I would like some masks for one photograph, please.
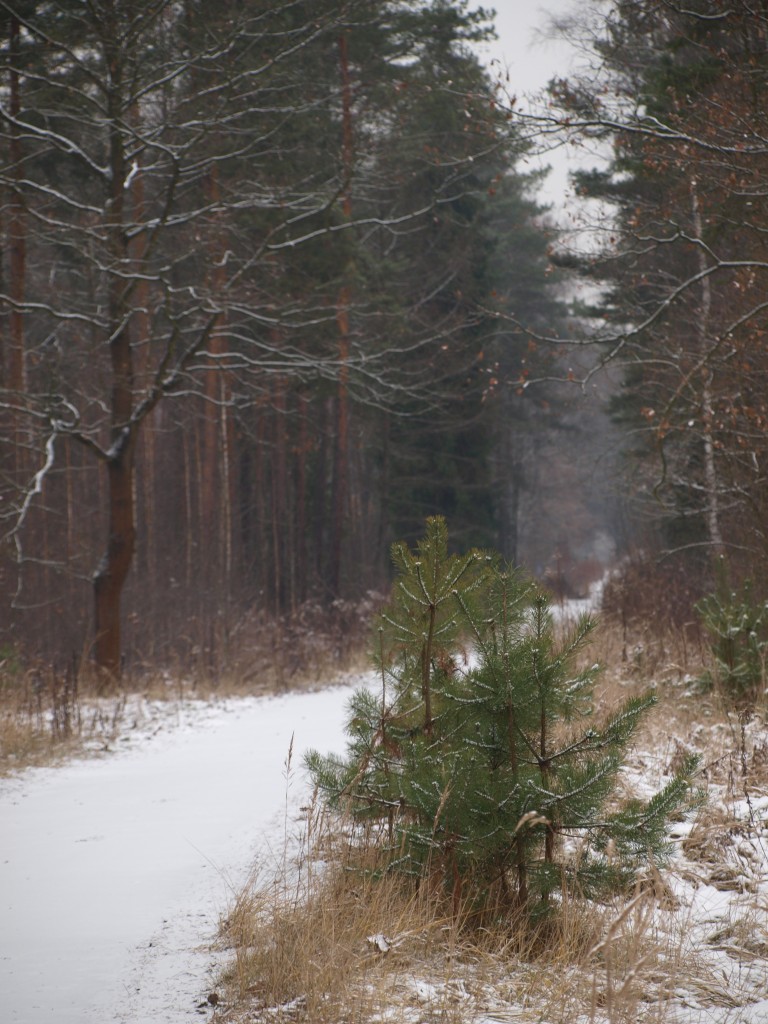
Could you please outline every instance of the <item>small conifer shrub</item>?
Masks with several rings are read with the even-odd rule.
[[[595,897],[630,883],[644,862],[662,860],[666,851],[666,823],[686,802],[697,761],[689,759],[662,791],[649,800],[617,800],[617,784],[634,731],[655,702],[653,694],[631,698],[602,722],[593,721],[593,689],[598,667],[573,668],[596,625],[587,615],[558,640],[547,598],[520,574],[485,553],[449,554],[445,520],[428,519],[425,536],[414,553],[401,543],[392,550],[397,573],[391,604],[381,613],[377,658],[383,681],[381,694],[362,688],[350,701],[347,753],[342,757],[309,753],[306,765],[328,803],[381,826],[388,867],[445,884],[457,908],[469,904],[479,911],[522,908],[532,913],[552,906],[562,890]]]
[[[768,602],[756,600],[753,593],[753,582],[748,579],[743,582],[740,592],[730,585],[727,563],[721,558],[718,565],[717,584],[714,592],[700,600],[695,607],[700,620],[709,637],[713,669],[702,678],[707,685],[716,683],[724,694],[738,703],[752,704],[766,688],[766,663],[768,659]]]

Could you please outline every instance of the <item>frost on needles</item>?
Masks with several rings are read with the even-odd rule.
[[[346,756],[307,755],[307,766],[327,803],[377,827],[388,867],[439,882],[451,892],[455,908],[469,904],[479,910],[524,908],[535,912],[555,906],[562,891],[593,898],[632,884],[643,864],[665,860],[667,822],[688,804],[697,760],[691,757],[661,791],[648,801],[618,799],[618,781],[633,733],[657,700],[652,693],[630,699],[596,722],[593,695],[598,666],[575,667],[596,626],[586,614],[570,629],[555,629],[548,599],[535,585],[492,555],[474,550],[462,555],[449,553],[446,522],[437,516],[426,521],[426,534],[413,552],[403,543],[392,548],[396,575],[391,602],[380,615],[375,659],[382,675],[381,693],[360,689],[350,701]]]

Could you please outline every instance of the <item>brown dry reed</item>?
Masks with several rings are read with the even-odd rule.
[[[234,956],[224,979],[231,1008],[228,1019],[289,1019],[325,1024],[345,1020],[370,1021],[392,1011],[393,1006],[423,1006],[429,1020],[461,1021],[467,999],[498,988],[499,980],[508,977],[510,963],[569,964],[582,963],[599,936],[594,914],[585,914],[575,903],[565,906],[561,915],[536,930],[512,914],[478,924],[467,906],[455,913],[450,898],[438,886],[384,871],[378,834],[355,830],[348,822],[329,816],[312,801],[297,860],[284,859],[275,877],[254,876],[234,901],[223,925],[223,935]]]
[[[331,817],[314,801],[304,812],[301,839],[291,857],[288,844],[277,873],[255,876],[234,901],[222,930],[232,955],[218,1021],[290,1020],[315,1024],[411,1019],[462,1024],[478,1018],[570,1024],[575,1018],[599,1024],[659,1024],[668,1020],[675,994],[684,988],[705,992],[710,974],[693,945],[686,907],[677,902],[664,876],[650,863],[633,896],[602,906],[589,904],[576,893],[562,892],[555,916],[538,924],[504,909],[479,921],[467,905],[455,912],[439,885],[382,872],[380,835],[355,829],[347,821]],[[642,764],[663,775],[674,769],[674,759],[693,741],[707,762],[701,785],[722,784],[734,802],[768,784],[768,755],[759,722],[739,722],[714,693],[702,695],[693,684],[701,664],[700,652],[668,630],[662,644],[646,633],[634,660],[623,659],[626,636],[620,623],[603,621],[588,656],[606,665],[597,701],[604,708],[655,682],[661,703],[636,741]],[[726,822],[715,818],[705,805],[686,845],[690,857],[696,844],[716,844]],[[741,913],[733,931],[741,941],[745,915]]]

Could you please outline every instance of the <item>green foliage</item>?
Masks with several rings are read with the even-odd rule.
[[[765,669],[768,652],[768,602],[756,600],[753,595],[753,584],[751,580],[744,581],[740,593],[729,586],[725,562],[720,561],[716,591],[702,599],[695,607],[702,624],[709,635],[711,652],[714,662],[714,670],[703,678],[708,684],[717,683],[727,695],[738,700],[755,698],[765,684]]]
[[[684,802],[696,764],[694,759],[653,799],[617,806],[616,787],[628,744],[642,718],[656,702],[652,694],[630,699],[601,723],[593,722],[593,689],[598,667],[573,668],[596,625],[586,616],[558,638],[546,596],[496,558],[474,551],[462,556],[448,554],[446,523],[434,517],[415,553],[400,543],[393,550],[398,575],[391,603],[381,617],[379,662],[384,686],[380,697],[362,689],[351,700],[347,757],[324,757],[313,751],[306,760],[315,782],[331,805],[347,807],[357,819],[383,823],[391,868],[441,881],[451,890],[456,908],[467,899],[480,909],[524,907],[532,912],[547,908],[563,886],[591,896],[631,881],[642,862],[665,854],[665,824]]]
[[[564,110],[563,125],[583,118],[585,138],[603,130],[614,139],[611,160],[601,168],[577,172],[575,184],[579,194],[611,203],[614,220],[600,252],[582,253],[581,272],[602,284],[593,289],[616,354],[621,351],[622,389],[611,397],[613,410],[626,432],[632,475],[630,506],[637,503],[637,523],[655,519],[659,543],[679,561],[688,575],[699,571],[698,556],[704,546],[748,550],[747,536],[764,536],[764,454],[748,426],[764,391],[765,368],[754,349],[756,306],[730,268],[758,263],[766,210],[755,196],[735,184],[756,178],[757,137],[764,133],[766,66],[755,54],[765,54],[766,12],[743,4],[729,5],[715,16],[702,15],[706,5],[662,5],[646,0],[614,3],[592,38],[601,71],[553,85],[553,94]],[[708,155],[731,146],[733,125],[747,126],[731,150],[737,159],[713,162]],[[728,350],[709,341],[727,336]]]

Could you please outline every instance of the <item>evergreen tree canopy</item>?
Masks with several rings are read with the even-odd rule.
[[[149,648],[171,656],[211,648],[209,622],[248,616],[253,607],[284,615],[312,598],[328,606],[382,584],[392,536],[414,537],[426,513],[449,513],[466,543],[494,543],[500,517],[493,452],[500,416],[485,401],[493,327],[488,300],[502,262],[513,277],[508,222],[494,222],[501,193],[515,194],[516,222],[525,233],[525,293],[546,307],[543,246],[535,247],[537,206],[526,199],[516,165],[526,148],[496,103],[496,91],[471,47],[490,33],[487,12],[447,0],[223,1],[212,15],[203,0],[100,0],[47,4],[11,0],[0,5],[0,185],[5,197],[0,295],[3,444],[0,453],[0,521],[12,558],[0,563],[0,591],[11,608],[3,638],[54,654],[86,650],[112,675]],[[513,366],[520,338],[504,339],[504,359]]]
[[[458,909],[466,898],[483,910],[499,904],[536,910],[547,906],[563,886],[579,894],[594,895],[630,883],[644,863],[664,857],[666,822],[685,804],[697,760],[690,758],[667,786],[649,801],[617,801],[617,783],[634,730],[656,701],[652,693],[629,699],[600,722],[593,719],[593,689],[597,667],[577,668],[575,663],[596,625],[585,615],[559,640],[546,596],[498,559],[474,550],[462,556],[448,554],[446,522],[432,517],[415,553],[398,544],[393,553],[397,574],[392,603],[382,614],[380,667],[384,684],[382,696],[361,689],[350,702],[347,756],[308,755],[307,764],[316,784],[334,807],[348,808],[355,819],[383,823],[389,868],[444,880]]]
[[[697,560],[712,583],[717,559],[725,550],[748,573],[751,559],[766,559],[767,410],[765,399],[768,364],[764,318],[766,203],[764,185],[766,158],[767,17],[763,7],[739,0],[727,6],[705,0],[681,7],[637,0],[618,0],[603,7],[597,35],[593,35],[594,69],[572,82],[554,82],[553,92],[564,108],[564,129],[584,137],[613,140],[608,167],[576,175],[581,194],[609,203],[616,216],[607,218],[601,205],[597,247],[581,260],[582,269],[602,289],[598,312],[610,341],[609,356],[623,367],[624,385],[614,409],[628,433],[633,454],[644,456],[645,469],[633,468],[637,513],[657,519],[664,549],[686,554],[689,574]]]

